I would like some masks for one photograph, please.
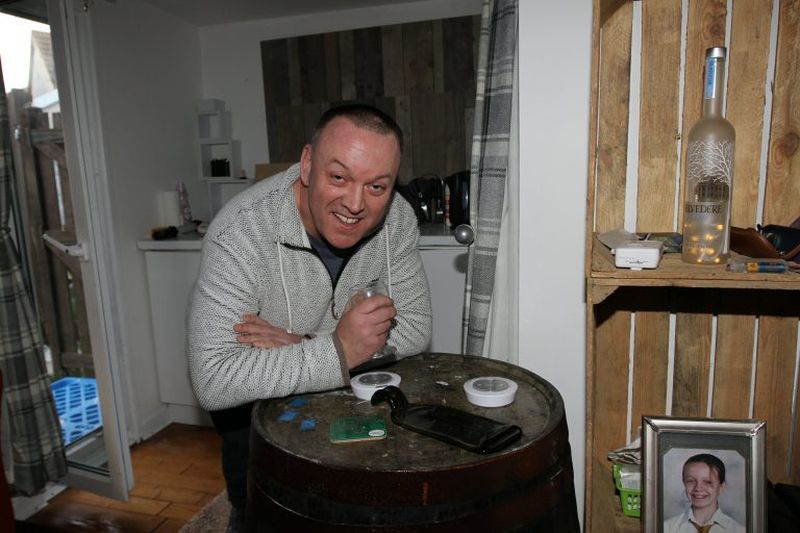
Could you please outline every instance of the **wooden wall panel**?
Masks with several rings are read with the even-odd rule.
[[[354,50],[358,51],[355,55],[355,76],[356,98],[360,100],[372,100],[384,95],[383,78],[382,37],[380,27],[354,30]]]
[[[384,94],[387,96],[401,96],[405,94],[405,85],[403,71],[403,37],[401,24],[381,27],[382,35],[383,80]]]
[[[739,290],[737,291],[724,291],[717,299],[720,303],[717,326],[714,373],[714,390],[711,413],[714,418],[749,418],[751,380],[754,360],[753,355],[754,332],[759,298],[757,291]]]
[[[474,93],[475,85],[469,82],[475,79],[474,62],[462,60],[466,57],[473,57],[473,28],[472,19],[468,17],[455,18],[442,20],[443,64],[443,91],[450,92],[465,90],[465,98],[469,101],[474,100]]]
[[[434,93],[433,29],[431,21],[403,24],[403,49],[405,80],[405,94],[412,94],[416,92],[427,93]]]
[[[765,292],[762,296],[761,304],[764,314],[760,319],[755,392],[754,417],[767,419],[767,476],[773,482],[790,482],[789,469],[790,436],[793,424],[791,407],[794,402],[793,390],[797,347],[798,314],[797,295],[780,291]]]
[[[639,289],[636,301],[642,303],[635,315],[634,351],[631,425],[629,438],[632,440],[639,436],[639,428],[643,415],[660,415],[666,412],[666,402],[669,348],[669,304],[671,300],[670,289]]]
[[[406,183],[416,177],[433,175],[444,177],[468,169],[471,144],[466,131],[469,109],[473,108],[475,91],[474,24],[479,17],[456,18],[289,38],[263,42],[261,46],[270,161],[295,161],[319,116],[313,113],[347,101],[359,101],[376,105],[394,117],[404,132],[405,151],[401,160],[400,183]]]
[[[676,315],[676,326],[672,400],[672,416],[702,417],[706,416],[708,404],[708,389],[711,348],[711,315],[716,292],[712,289],[692,289],[690,290],[676,290],[673,305],[678,311]]]
[[[764,222],[789,225],[800,213],[800,156],[798,152],[800,145],[800,59],[800,1],[780,2],[776,65],[764,212]],[[756,415],[768,417],[768,474],[773,481],[789,481],[798,474],[790,475],[788,470],[789,446],[788,437],[792,422],[788,415],[793,398],[788,368],[794,368],[797,342],[797,326],[800,313],[796,297],[784,300],[785,316],[762,318],[760,322],[757,381],[756,386]]]
[[[325,41],[324,35],[318,34],[301,37],[297,39],[297,46],[299,77],[299,81],[301,97],[300,102],[319,102],[328,101],[327,90],[327,83]]]
[[[765,98],[764,91],[766,83],[769,48],[770,27],[772,14],[772,0],[754,0],[734,3],[732,17],[731,41],[727,64],[728,70],[727,103],[726,116],[735,128],[736,137],[731,220],[732,225],[742,227],[755,227],[762,148]]]
[[[339,32],[339,43],[341,83],[341,96],[342,100],[353,100],[356,98],[355,73],[355,58],[354,37],[352,32]]]
[[[657,0],[642,3],[642,45],[640,102],[638,188],[636,226],[638,231],[672,231],[674,218],[675,177],[678,163],[677,142],[679,103],[678,97],[680,62],[680,5],[670,0]],[[665,413],[666,404],[669,335],[668,290],[645,292],[640,299],[648,307],[635,313],[634,366],[631,437],[637,437],[642,416]]]
[[[338,34],[334,33],[324,34],[325,74],[325,93],[327,101],[338,101],[342,99],[341,94],[341,83],[340,54]]]
[[[593,425],[593,437],[590,443],[591,455],[588,460],[592,462],[592,486],[589,492],[600,495],[613,493],[611,480],[610,467],[607,457],[608,452],[627,444],[626,423],[627,413],[628,351],[630,336],[630,312],[615,309],[630,309],[629,293],[624,290],[619,290],[594,309],[596,326],[595,337],[596,353],[603,356],[594,362],[592,379],[597,383],[616,384],[612,386],[603,386],[595,387],[590,401],[594,412],[600,417]],[[592,506],[592,520],[602,529],[603,525],[613,522],[612,508],[604,504],[607,500],[600,497],[591,502],[587,502],[587,506]]]
[[[780,5],[778,32],[778,41],[769,154],[764,212],[764,223],[788,225],[800,215],[800,89],[800,48],[797,44],[800,39],[800,1],[783,1]]]
[[[600,92],[605,96],[599,100],[598,116],[598,140],[596,170],[595,231],[601,232],[622,227],[624,223],[626,164],[627,155],[628,119],[631,44],[632,3],[628,3],[617,10],[607,21],[600,36],[601,57],[599,78]]]
[[[638,196],[637,201],[637,230],[642,231],[673,231],[675,187],[677,160],[677,140],[679,107],[680,41],[681,13],[680,4],[671,0],[653,0],[642,3],[642,44],[639,140]]]

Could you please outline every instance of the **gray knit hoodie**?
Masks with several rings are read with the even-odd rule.
[[[345,385],[342,366],[331,335],[353,288],[379,278],[388,286],[397,311],[396,324],[390,332],[388,343],[402,356],[418,353],[428,346],[431,334],[431,308],[428,286],[417,245],[419,234],[413,210],[399,194],[395,194],[384,224],[348,261],[334,289],[325,266],[312,250],[295,202],[292,185],[299,176],[299,164],[286,171],[257,183],[228,202],[212,222],[204,239],[200,271],[193,291],[187,327],[190,378],[200,405],[206,410],[220,410],[255,400],[337,388]],[[233,328],[248,313],[257,314],[272,325],[283,327],[295,334],[314,336],[298,344],[270,349],[259,349],[238,343]]]

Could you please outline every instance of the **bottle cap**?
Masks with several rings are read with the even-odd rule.
[[[725,59],[727,51],[725,47],[714,47],[706,49],[706,58],[720,58]]]

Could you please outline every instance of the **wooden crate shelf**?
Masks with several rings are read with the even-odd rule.
[[[683,264],[678,254],[666,254],[658,269],[637,271],[615,268],[611,254],[595,235],[620,227],[637,233],[680,231],[686,146],[681,143],[701,112],[703,61],[706,47],[728,46],[727,116],[737,130],[731,223],[740,227],[755,227],[756,223],[788,225],[800,215],[800,104],[800,3],[787,1],[661,0],[594,0],[591,121],[586,253],[587,350],[586,367],[587,384],[585,530],[605,533],[639,530],[639,521],[622,516],[606,453],[630,442],[637,434],[642,415],[744,419],[755,418],[767,420],[767,477],[774,482],[800,484],[800,425],[800,403],[794,384],[797,364],[800,274],[735,274],[722,267]]]

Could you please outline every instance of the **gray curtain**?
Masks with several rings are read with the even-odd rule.
[[[470,221],[475,232],[475,240],[470,249],[464,310],[464,353],[482,355],[495,279],[495,272],[509,154],[515,54],[517,37],[517,0],[484,0],[480,36],[473,140],[471,156]]]
[[[48,481],[55,481],[66,474],[67,468],[61,432],[44,360],[43,343],[37,318],[33,311],[30,296],[25,287],[17,249],[12,239],[9,221],[12,208],[13,167],[8,109],[2,73],[0,68],[0,370],[3,374],[4,382],[3,400],[7,406],[2,415],[9,421],[2,426],[11,434],[3,436],[4,445],[9,442],[12,458],[13,486],[20,494],[31,495],[43,489]]]

